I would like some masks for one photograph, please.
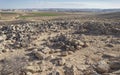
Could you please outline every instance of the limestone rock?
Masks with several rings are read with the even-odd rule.
[[[118,71],[111,72],[114,74],[120,74],[120,70],[116,70]]]
[[[51,73],[50,75],[65,75],[63,71],[58,69],[54,69]]]
[[[88,42],[85,42],[84,45],[84,47],[89,47],[90,46]]]
[[[78,41],[80,46],[84,46],[84,43],[83,42],[79,40],[80,41]]]
[[[41,52],[39,51],[35,52],[32,53],[36,56],[34,57],[36,57],[41,60],[45,59],[46,56]]]
[[[45,47],[42,49],[40,50],[45,54],[49,54],[51,50],[47,47]]]
[[[28,66],[23,69],[25,72],[33,72],[31,73],[39,72],[40,71],[40,67],[37,65],[35,66]]]
[[[65,67],[65,75],[79,75],[79,73],[76,67],[74,66],[70,66],[72,67]]]
[[[26,74],[24,75],[34,75],[30,72],[26,72]]]
[[[62,51],[61,54],[61,56],[67,56],[68,54],[68,52],[66,51]]]
[[[63,58],[59,58],[55,59],[55,64],[59,66],[63,66],[65,63],[65,59]]]
[[[120,62],[118,61],[114,61],[109,63],[110,65],[111,70],[112,69],[119,70],[120,68]]]
[[[97,65],[97,67],[96,68],[99,73],[104,73],[108,72],[110,68],[109,64],[108,64],[104,61],[100,61]]]

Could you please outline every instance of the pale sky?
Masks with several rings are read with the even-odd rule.
[[[116,8],[120,8],[120,0],[0,0],[0,9],[2,9],[7,8],[5,9],[10,8],[97,8],[106,9],[113,8],[111,9]]]

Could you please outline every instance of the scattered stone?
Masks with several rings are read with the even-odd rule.
[[[0,35],[0,42],[3,41],[5,41],[6,37],[6,35]]]
[[[76,49],[78,49],[78,50],[82,48],[82,46],[77,46]]]
[[[61,71],[57,70],[53,70],[51,74],[49,75],[64,75]]]
[[[11,56],[12,54],[13,53],[6,53],[6,52],[10,51],[14,53],[13,56],[20,52],[15,50],[25,50],[25,54],[24,52],[23,55],[30,57],[24,60],[26,61],[21,61],[23,60],[23,57],[19,63],[18,58],[14,61],[9,63],[7,60],[4,64],[5,61],[1,60],[0,63],[0,71],[4,72],[7,72],[7,70],[11,72],[16,70],[16,71],[21,70],[21,65],[22,67],[25,65],[27,64],[27,67],[25,67],[25,73],[19,75],[46,75],[46,71],[47,72],[49,73],[47,75],[52,71],[51,75],[63,75],[60,70],[57,70],[57,68],[64,69],[65,73],[65,75],[113,75],[120,75],[120,71],[119,54],[119,47],[118,47],[120,43],[119,41],[120,27],[120,23],[119,21],[111,22],[113,21],[108,22],[104,22],[102,21],[98,22],[97,23],[97,18],[93,18],[91,19],[96,19],[91,21],[89,17],[87,22],[82,22],[77,16],[75,17],[72,16],[72,19],[66,18],[62,18],[56,17],[57,19],[48,20],[44,20],[39,23],[40,22],[25,22],[23,21],[12,23],[7,24],[7,22],[3,24],[0,23],[0,53],[5,53],[0,55],[2,56],[1,59],[2,59],[8,54],[7,56]],[[102,55],[103,55],[103,59],[105,59],[109,60],[109,64],[105,61],[100,61]],[[75,52],[78,50],[81,50],[80,55],[75,56],[75,54],[80,54]],[[90,47],[90,50],[82,50],[81,49],[85,48],[86,47]],[[45,35],[44,34],[49,34],[45,37],[49,36],[51,37],[47,39],[43,37]],[[96,67],[89,69],[90,65],[93,65]],[[65,64],[76,65],[74,66],[70,66],[64,67],[67,65]],[[103,48],[105,44],[105,51],[101,50],[102,46]],[[56,68],[53,71],[53,66],[54,64]],[[1,67],[5,68],[4,71],[1,70]],[[99,54],[98,56],[96,53],[97,49]],[[94,64],[99,61],[101,62],[97,63],[97,65],[94,65]],[[87,53],[88,57],[84,58]],[[35,57],[39,59],[40,60],[35,60]],[[32,54],[26,54],[31,52],[32,50]],[[66,57],[59,57],[61,56],[68,56]],[[7,63],[9,65],[2,65]],[[68,54],[73,54],[74,51],[74,55],[70,55]],[[79,62],[79,57],[81,57],[80,61]],[[8,75],[8,73],[7,73],[3,75]],[[115,48],[114,51],[111,49]],[[90,54],[94,54],[92,55],[89,57]],[[111,52],[112,53],[107,53],[107,52]],[[14,50],[16,51],[14,52],[12,51]],[[16,69],[16,67],[20,68]],[[12,73],[9,75],[13,75]],[[59,34],[56,36],[54,35]],[[22,62],[23,64],[25,62],[23,66]],[[15,75],[17,75],[18,74],[14,74]],[[97,44],[99,45],[94,45]],[[40,46],[42,45],[43,47]],[[37,74],[35,73],[38,72]]]
[[[51,50],[47,47],[44,47],[41,51],[45,54],[49,54]]]
[[[82,71],[86,70],[89,66],[90,65],[77,65],[76,67],[77,69]]]
[[[96,68],[99,74],[100,73],[107,73],[108,72],[110,68],[109,64],[108,64],[104,61],[100,61],[100,63],[99,61],[96,67]]]
[[[35,52],[32,53],[36,56],[34,57],[36,57],[41,60],[45,59],[46,56],[41,52],[39,51]]]
[[[120,75],[118,74],[120,74],[120,70],[118,70],[111,73],[116,74]]]
[[[26,74],[24,75],[34,75],[30,72],[26,72]]]
[[[84,47],[89,47],[90,46],[89,43],[85,42],[84,45]]]
[[[114,58],[118,57],[118,55],[111,53],[104,53],[103,56],[105,58]]]
[[[60,52],[62,50],[60,49],[54,49],[53,52],[56,53]]]
[[[51,49],[49,53],[50,54],[52,54],[56,51],[53,49]]]
[[[65,65],[65,59],[63,58],[59,58],[55,59],[55,64],[59,66],[61,66]]]
[[[79,75],[79,72],[75,66],[71,66],[73,67],[65,67],[65,75]]]
[[[51,55],[47,57],[46,56],[45,60],[49,61],[55,58],[53,57],[55,56]]]
[[[35,73],[40,71],[40,67],[37,65],[35,66],[28,66],[23,69],[25,72],[30,72]]]
[[[68,54],[68,52],[66,51],[62,51],[61,54],[61,56],[67,56]]]
[[[69,56],[70,55],[74,53],[72,51],[68,51]]]
[[[4,53],[9,51],[9,49],[3,49],[2,52]]]
[[[84,43],[83,42],[79,40],[80,41],[78,41],[80,46],[84,46]]]
[[[114,45],[112,44],[108,44],[105,46],[110,47],[114,47]]]
[[[120,62],[118,61],[112,61],[114,62],[109,62],[110,68],[113,70],[119,70],[120,68]]]

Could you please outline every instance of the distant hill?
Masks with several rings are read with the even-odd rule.
[[[108,12],[110,13],[105,13],[97,15],[100,17],[109,18],[117,18],[115,19],[120,18],[120,12]]]
[[[33,8],[35,9],[30,8],[32,9],[8,9],[4,10],[6,9],[1,9],[0,11],[21,11],[26,12],[39,11],[46,11],[59,12],[120,12],[120,9],[93,9],[95,8],[91,9],[93,8],[89,9],[79,9],[65,8],[51,8],[39,9]]]

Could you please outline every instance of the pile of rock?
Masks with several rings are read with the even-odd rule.
[[[119,23],[110,23],[96,22],[84,22],[83,24],[79,24],[76,28],[75,33],[81,34],[82,33],[90,34],[101,35],[107,35],[105,34],[110,35],[119,35],[120,31],[120,27]]]
[[[56,37],[50,38],[49,39],[50,43],[49,46],[51,46],[53,48],[61,49],[63,51],[75,51],[85,47],[88,47],[90,45],[86,42],[84,42],[70,35],[66,34],[62,34],[58,35]],[[47,44],[48,44],[48,43],[47,42]]]
[[[107,75],[119,75],[120,73],[120,62],[118,61],[112,61],[102,60],[100,61],[95,64],[94,65],[93,67],[95,68],[91,70],[95,71],[93,72],[99,74],[102,75],[100,74],[104,75],[102,74]]]
[[[6,41],[11,41],[11,43],[6,43],[6,45],[12,48],[19,48],[28,47],[33,38],[33,34],[35,36],[38,32],[39,31],[35,28],[37,28],[36,25],[33,25],[37,23],[22,23],[20,24],[16,24],[6,25],[2,25],[0,28],[0,32],[1,34],[7,36],[3,39]]]

